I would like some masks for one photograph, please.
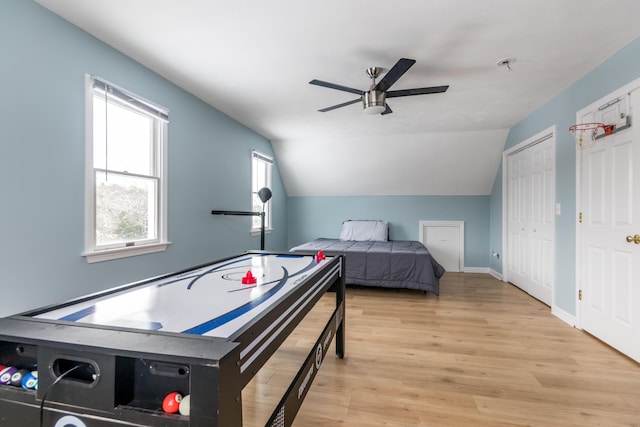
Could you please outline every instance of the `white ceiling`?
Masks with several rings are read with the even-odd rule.
[[[640,0],[395,0],[327,0],[321,1],[279,0],[35,0],[41,4],[272,141],[277,161],[289,196],[326,195],[477,195],[490,194],[508,129],[640,35]],[[401,56],[418,61],[391,89],[451,85],[446,93],[388,99],[393,115],[365,115],[359,103],[322,114],[316,110],[354,99],[357,95],[307,84],[313,78],[367,91],[370,82],[364,70],[374,65],[390,69]],[[515,58],[511,71],[495,64],[505,58]]]

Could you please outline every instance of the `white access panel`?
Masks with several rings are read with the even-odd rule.
[[[424,244],[435,259],[439,263],[449,272],[459,272],[464,270],[464,222],[460,221],[420,221],[420,241]]]

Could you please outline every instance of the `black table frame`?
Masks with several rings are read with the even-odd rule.
[[[171,427],[242,426],[242,390],[326,292],[335,290],[336,306],[325,327],[267,424],[271,426],[290,426],[327,352],[330,343],[335,337],[337,357],[345,357],[345,277],[343,256],[330,257],[319,270],[306,277],[270,310],[255,319],[228,339],[185,334],[108,327],[34,318],[37,314],[146,284],[151,281],[184,273],[204,266],[196,266],[180,272],[145,280],[81,298],[62,305],[47,307],[0,320],[0,364],[22,367],[38,366],[39,386],[37,391],[8,386],[0,386],[0,425],[39,425],[41,401],[48,389],[43,414],[43,425],[52,426],[64,416],[79,420],[78,427],[96,427],[121,425]],[[191,415],[164,414],[159,408],[162,397],[172,388],[187,390],[191,400]],[[77,368],[75,373],[61,379],[61,371],[70,367]],[[204,265],[227,261],[236,257],[231,257]]]

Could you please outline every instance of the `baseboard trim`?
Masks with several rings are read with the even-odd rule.
[[[462,270],[462,272],[467,273],[490,273],[489,268],[477,267],[464,267]]]
[[[551,309],[551,313],[566,323],[573,327],[576,327],[577,323],[577,321],[576,317],[558,307],[554,305]]]
[[[496,271],[492,269],[489,269],[489,274],[498,280],[503,281],[503,278],[502,273]]]

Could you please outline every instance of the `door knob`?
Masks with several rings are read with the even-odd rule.
[[[637,234],[633,236],[630,235],[626,236],[626,240],[629,244],[630,243],[640,244],[640,235]]]

